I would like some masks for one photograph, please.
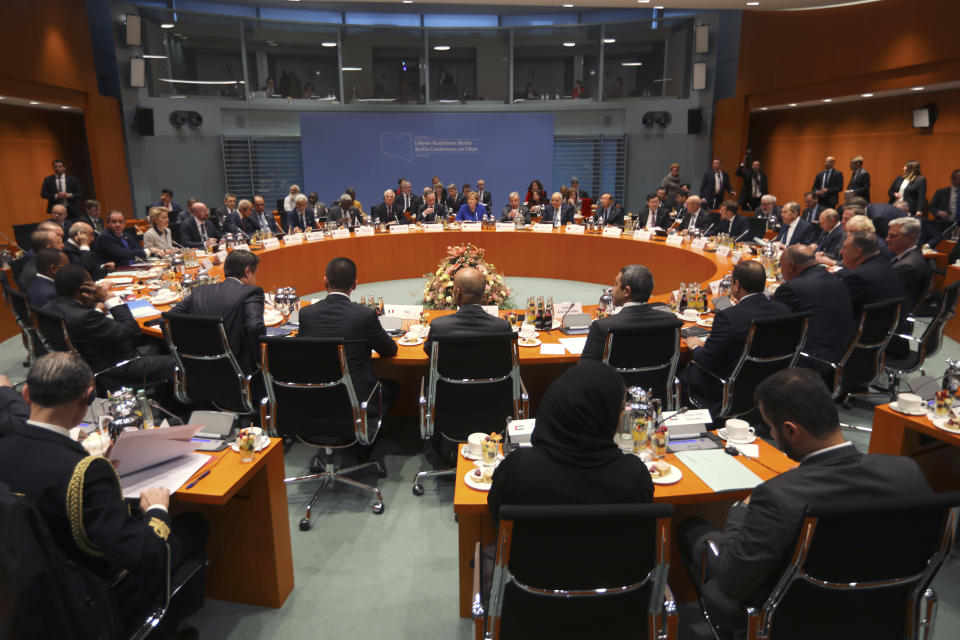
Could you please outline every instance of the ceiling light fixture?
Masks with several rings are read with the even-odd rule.
[[[753,0],[755,1],[752,1],[746,2],[746,5],[749,6],[759,6],[760,2]]]
[[[642,66],[642,62],[636,61],[623,61],[625,62],[621,62],[621,66],[628,67],[635,67]]]
[[[921,86],[916,86],[911,88],[912,91],[923,91],[925,87]]]
[[[638,3],[643,4],[649,4],[651,0],[637,0]]]
[[[244,84],[244,80],[232,80],[212,81],[190,80],[181,80],[169,78],[160,78],[157,80],[164,82],[175,84],[213,85],[233,85]]]
[[[32,105],[38,105],[41,103],[37,101],[30,101],[29,104]]]
[[[573,47],[577,44],[574,42],[564,42],[561,44],[565,47]]]
[[[435,51],[448,51],[452,48],[448,45],[436,45],[433,47]]]
[[[765,106],[760,108],[761,111],[767,111],[768,109],[769,108]]]
[[[413,0],[402,0],[403,4],[413,4]]]
[[[833,101],[833,99],[831,98],[825,98],[827,99],[823,99],[822,102],[827,103],[829,103]]]
[[[567,8],[573,8],[574,6],[574,4],[570,3],[564,3],[562,6],[562,7]]]
[[[329,42],[322,42],[322,47],[332,48],[337,46],[337,42],[331,42],[327,41]]]
[[[606,44],[612,44],[616,42],[616,39],[614,38],[604,38],[603,41]]]
[[[654,10],[663,10],[665,6],[659,5],[653,7]]]
[[[356,67],[344,66],[343,68],[342,66],[342,71],[363,71],[362,67]]]
[[[788,107],[795,107],[799,105],[796,103],[789,103]]]
[[[161,23],[160,28],[165,29],[171,29],[175,27],[175,23],[169,22],[167,23]]]
[[[143,54],[141,57],[145,59],[166,59],[169,57],[165,55],[163,55]]]
[[[860,95],[862,96],[860,97],[867,98],[874,97],[874,94],[872,93],[864,93]]]
[[[60,108],[63,109],[70,109],[70,107],[69,106],[61,105]]]

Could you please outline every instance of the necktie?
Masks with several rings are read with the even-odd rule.
[[[301,230],[306,230],[305,213],[300,213],[299,215],[301,224],[300,226]]]
[[[721,173],[718,171],[716,174],[716,183],[715,190],[717,194],[722,194],[722,180]]]
[[[831,171],[832,170],[828,169],[824,172],[821,188],[827,188],[827,184]]]
[[[65,176],[61,175],[57,177],[58,187],[58,191],[63,192],[65,191],[64,177]]]
[[[121,233],[120,238],[121,243],[126,250],[129,250],[129,246],[125,237],[123,233],[122,235]]]
[[[205,225],[202,221],[198,223],[200,231],[201,240],[205,243],[208,239],[208,236]]]

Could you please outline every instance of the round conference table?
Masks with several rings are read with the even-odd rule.
[[[644,264],[654,274],[653,300],[664,300],[683,283],[706,283],[720,278],[735,265],[731,259],[710,251],[667,245],[665,240],[641,240],[624,234],[619,237],[602,236],[599,232],[580,234],[568,233],[561,227],[547,233],[530,231],[500,232],[491,230],[427,232],[411,228],[408,233],[379,233],[372,236],[330,239],[287,246],[282,240],[278,247],[255,251],[261,260],[257,275],[258,285],[268,292],[278,287],[293,287],[302,295],[323,290],[326,263],[336,257],[348,257],[358,265],[358,284],[423,277],[434,272],[450,246],[470,243],[485,250],[487,262],[493,264],[503,277],[530,277],[608,283],[612,284],[621,267],[630,264]],[[378,377],[399,380],[402,392],[393,410],[402,415],[414,415],[420,377],[426,373],[428,360],[422,346],[400,346],[396,357],[374,360],[374,369]],[[521,375],[535,405],[549,383],[580,358],[578,354],[542,355],[539,348],[520,348]],[[161,337],[160,328],[143,326],[151,317],[138,319],[146,335]],[[555,342],[564,335],[556,330],[539,334],[542,342]],[[222,274],[222,267],[213,267],[212,274]],[[522,308],[526,301],[514,300]]]

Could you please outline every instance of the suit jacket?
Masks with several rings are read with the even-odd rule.
[[[38,274],[32,280],[26,291],[28,302],[31,306],[39,308],[57,295],[53,280]]]
[[[299,212],[295,209],[287,213],[287,231],[292,232],[295,227],[303,231],[308,231],[316,227],[316,220],[312,211],[307,207],[304,212],[302,219]],[[339,207],[334,208],[339,212]]]
[[[706,208],[711,209],[718,208],[722,203],[724,199],[724,194],[732,191],[730,183],[729,175],[726,171],[720,170],[722,184],[720,193],[716,193],[716,172],[709,170],[704,173],[701,182],[699,193],[702,199],[706,201]]]
[[[854,196],[858,196],[864,198],[869,204],[870,200],[870,176],[869,172],[862,168],[853,172],[846,189],[854,192]]]
[[[753,187],[754,171],[750,168],[740,165],[734,173],[744,179],[739,196],[739,202],[743,205],[750,203],[757,198],[753,195]],[[759,184],[761,196],[769,193],[767,176],[761,171],[756,172]]]
[[[793,313],[810,313],[805,352],[831,362],[837,362],[852,338],[856,327],[850,293],[840,277],[819,266],[814,266],[804,270],[796,277],[781,284],[771,299],[784,305]]]
[[[359,226],[362,220],[359,210],[353,206],[348,207],[345,212],[339,205],[334,205],[327,210],[327,219],[331,221],[339,221],[347,218],[347,226],[354,227]]]
[[[73,533],[67,505],[68,487],[77,464],[89,456],[80,444],[61,434],[29,424],[23,424],[15,432],[0,440],[0,480],[8,484],[13,491],[25,494],[37,506],[58,546],[68,557],[107,578],[119,568],[124,568],[157,584],[164,568],[167,549],[164,543],[170,533],[171,517],[163,509],[149,509],[139,518],[132,517],[121,494],[115,471],[103,460],[89,466],[82,480],[82,500],[78,502],[87,549],[80,547]]]
[[[529,223],[531,219],[530,211],[526,206],[521,203],[518,207],[518,214],[521,215],[525,223]],[[510,215],[513,210],[509,204],[503,208],[500,219],[501,222],[506,222],[511,221]]]
[[[396,201],[388,208],[385,201],[371,208],[371,217],[374,222],[379,221],[385,223],[393,221],[401,223],[405,223],[406,219],[403,213],[403,207],[399,202]]]
[[[195,248],[204,248],[204,243],[195,218],[191,215],[180,222],[180,244],[186,247]],[[211,221],[208,219],[203,221],[204,226],[207,232],[208,238],[220,239],[220,233]]]
[[[818,237],[819,231],[819,227],[800,218],[796,222],[796,226],[790,240],[789,245],[800,244],[809,244],[815,242]],[[789,226],[784,224],[781,229],[775,240],[786,244],[786,238],[789,230]]]
[[[263,320],[264,304],[264,293],[262,288],[245,284],[234,278],[226,278],[223,282],[194,288],[192,294],[173,308],[173,312],[204,316],[221,317],[231,349],[246,374],[253,373],[260,367],[259,339],[265,332]]]
[[[762,292],[744,298],[737,304],[717,312],[708,338],[703,347],[695,348],[692,353],[693,360],[704,368],[719,376],[724,376],[732,370],[743,350],[751,322],[756,319],[788,314],[790,310],[779,302],[770,301]],[[721,389],[718,382],[694,366],[690,366],[688,383],[698,395],[711,399],[719,399]]]
[[[248,236],[251,236],[262,229],[255,213],[252,213],[248,216],[242,218],[240,225],[240,230]]]
[[[406,206],[405,197],[403,193],[397,193],[395,202],[400,205],[402,212],[415,214],[419,209],[422,203],[422,199],[411,193],[409,197],[409,206]]]
[[[893,258],[892,263],[893,269],[899,277],[903,285],[906,295],[904,304],[908,313],[912,313],[915,306],[925,294],[929,285],[931,275],[926,261],[919,248],[913,247]],[[35,278],[35,283],[41,278]]]
[[[92,248],[101,255],[105,262],[115,262],[116,266],[127,266],[133,263],[138,258],[142,260],[146,258],[146,254],[132,230],[126,228],[121,236],[116,236],[111,230],[107,230],[98,237]]]
[[[742,234],[750,229],[750,220],[744,216],[736,213],[731,220],[727,221],[721,217],[714,228],[709,235],[716,235],[720,233],[725,233],[734,238],[738,238]]]
[[[77,222],[83,222],[89,224],[94,230],[95,235],[98,235],[103,232],[104,227],[102,219],[99,217],[92,217],[87,214],[85,210],[73,218],[68,218],[65,223],[66,231],[69,231],[70,226]],[[171,225],[173,222],[171,219]]]
[[[867,208],[867,215],[874,223],[878,237],[882,239],[886,236],[889,224],[892,220],[911,215],[904,212],[891,204],[881,203],[870,203]]]
[[[15,276],[20,290],[25,292],[37,274],[36,255],[26,255],[22,257],[23,261],[20,267],[19,277]]]
[[[424,216],[424,211],[429,208],[426,204],[422,204],[417,214],[417,220],[430,223],[446,219],[448,212],[446,207],[443,203],[436,202],[433,207],[433,212],[428,216]]]
[[[396,355],[398,348],[396,342],[384,331],[374,310],[353,303],[346,295],[328,294],[325,298],[303,309],[300,313],[300,327],[298,335],[304,337],[344,338],[348,366],[358,401],[363,402],[370,394],[377,381],[371,366],[370,352],[373,348],[382,358]]]
[[[903,199],[909,204],[911,213],[926,210],[926,179],[924,175],[919,175],[909,183],[903,194]],[[888,192],[890,205],[896,201],[903,180],[903,176],[898,176],[893,182]]]
[[[487,189],[482,192],[478,191],[478,195],[480,196],[479,202],[484,205],[488,210],[492,210],[492,199],[491,194]]]
[[[242,229],[243,222],[243,218],[238,211],[234,211],[228,213],[223,222],[221,229],[223,233],[228,233],[237,234],[240,229]]]
[[[572,223],[577,212],[575,208],[567,202],[563,202],[558,213],[551,203],[544,206],[542,212],[541,223],[553,223],[555,215],[559,213],[560,221],[560,225],[564,225],[568,223]]]
[[[849,291],[853,308],[853,317],[858,320],[865,304],[876,302],[893,298],[904,298],[901,308],[901,319],[898,329],[898,333],[904,333],[906,328],[905,318],[908,314],[908,302],[902,280],[894,271],[888,259],[882,255],[878,254],[862,263],[855,269],[844,273],[843,280]]]
[[[950,212],[949,203],[950,205],[951,185],[937,190],[936,190],[933,197],[930,202],[929,211],[935,215],[938,211],[945,211]],[[959,211],[954,213],[953,218],[954,222],[958,220],[956,213],[960,212]],[[952,219],[949,215],[947,219],[948,220]],[[960,205],[956,208],[960,210]]]
[[[108,316],[95,309],[85,307],[71,297],[58,296],[44,304],[43,309],[63,317],[71,340],[80,354],[95,372],[113,366],[119,362],[137,355],[136,347],[143,341],[140,327],[125,303],[113,307]]]
[[[272,233],[277,234],[283,233],[283,231],[277,223],[273,213],[265,210],[263,215],[267,225]],[[266,230],[263,223],[260,219],[260,215],[254,210],[250,217],[250,218],[255,220],[257,224],[257,228],[261,230]]]
[[[667,229],[672,222],[669,215],[669,209],[661,205],[654,214],[654,218],[653,225],[661,227],[663,229]],[[646,227],[648,218],[650,215],[650,209],[646,207],[636,215],[636,228],[642,228]]]
[[[455,314],[440,316],[431,321],[429,335],[423,347],[425,352],[429,357],[432,347],[432,341],[438,338],[453,337],[466,337],[474,335],[509,334],[513,332],[509,321],[489,315],[479,304],[463,305]]]
[[[801,218],[809,222],[814,223],[818,221],[820,213],[830,207],[825,207],[816,202],[812,208],[805,209],[802,211]]]
[[[0,438],[10,434],[17,430],[29,417],[30,413],[30,407],[23,398],[22,394],[11,387],[0,387]]]
[[[73,176],[65,175],[65,180],[66,192],[72,194],[72,197],[62,201],[56,200],[56,195],[59,191],[56,181],[56,175],[54,174],[44,178],[41,189],[41,197],[47,199],[48,202],[46,212],[50,213],[55,204],[65,204],[71,217],[79,214],[79,206],[83,199],[83,195],[77,181]]]
[[[219,232],[224,232],[224,226],[227,218],[231,211],[224,206],[220,206],[211,211],[209,219]]]
[[[792,553],[807,504],[854,500],[867,496],[878,499],[929,495],[931,490],[915,461],[907,457],[861,454],[850,444],[805,458],[799,466],[762,483],[753,490],[748,506],[739,505],[730,508],[723,533],[718,537],[719,555],[709,560],[703,596],[709,609],[734,607],[742,618],[745,604],[759,606],[769,594]]]
[[[711,234],[717,227],[718,217],[704,208],[700,208],[694,227],[701,231],[705,231]],[[678,231],[688,230],[690,224],[691,214],[685,209],[678,215],[679,221],[677,227]]]
[[[641,327],[652,324],[675,322],[678,327],[682,323],[674,314],[653,308],[647,303],[625,307],[617,314],[596,320],[591,323],[586,343],[581,354],[581,361],[590,360],[601,361],[603,356],[603,352],[607,337],[611,330]]]
[[[624,211],[622,207],[614,205],[604,210],[599,204],[593,217],[595,222],[606,225],[624,226]]]
[[[817,251],[821,251],[833,259],[838,259],[844,238],[843,231],[839,223],[829,232],[821,231],[816,243],[818,247]]]
[[[843,190],[843,177],[842,172],[836,169],[830,170],[830,177],[824,182],[827,171],[826,169],[817,174],[812,187],[815,192],[822,188],[827,188],[827,193],[822,195],[818,195],[818,203],[825,208],[835,208],[838,203],[838,193]]]

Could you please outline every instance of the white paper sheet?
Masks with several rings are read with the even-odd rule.
[[[581,355],[587,340],[587,337],[574,337],[570,338],[559,338],[558,340],[570,354],[577,355]]]
[[[153,487],[160,487],[168,489],[173,494],[178,489],[200,469],[211,457],[201,453],[192,452],[168,461],[125,476],[121,477],[121,485],[124,498],[137,498],[142,490]]]
[[[540,346],[540,355],[563,355],[565,351],[564,345],[560,344],[548,343],[542,343]]]
[[[116,468],[119,475],[126,475],[184,455],[195,450],[199,444],[190,441],[201,425],[186,425],[164,429],[136,430],[124,431],[117,439],[107,456]]]
[[[759,457],[759,445],[755,444],[737,444],[727,443],[738,449],[742,455],[752,458],[755,458]]]
[[[721,449],[713,450],[697,450],[680,452],[676,454],[677,458],[715,492],[720,492],[747,489],[751,489],[762,483],[762,479],[736,459]]]

